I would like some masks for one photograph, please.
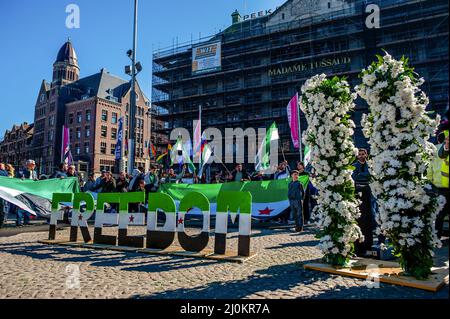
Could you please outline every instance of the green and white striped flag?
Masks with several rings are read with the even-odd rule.
[[[309,147],[310,146],[305,146],[304,155],[304,165],[305,167],[310,163],[311,159],[311,151]]]
[[[262,142],[259,149],[255,159],[255,171],[261,171],[268,170],[270,167],[270,146],[271,142],[279,139],[278,129],[275,122],[274,122],[267,131],[266,136]]]
[[[264,181],[236,182],[232,182],[221,184],[172,184],[174,183],[161,184],[158,192],[170,195],[178,206],[183,197],[192,192],[198,192],[206,196],[210,202],[211,215],[216,215],[217,203],[218,194],[222,191],[247,191],[251,193],[252,197],[252,217],[259,219],[273,218],[289,208],[288,191],[288,186],[291,179],[287,179]],[[309,179],[307,175],[303,175],[298,178],[306,190]],[[198,209],[193,209],[188,211],[193,215],[199,215],[203,213]]]
[[[55,179],[51,179],[39,181],[25,180],[14,178],[0,177],[0,199],[4,200],[15,205],[33,215],[38,215],[44,217],[49,218],[51,213],[51,202],[53,193],[74,193],[79,192],[78,178]]]

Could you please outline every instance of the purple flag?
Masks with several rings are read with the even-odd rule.
[[[298,93],[296,93],[296,94],[290,101],[287,107],[287,112],[288,120],[291,131],[291,135],[294,147],[294,148],[299,149],[300,145],[299,122],[299,114],[298,97]]]

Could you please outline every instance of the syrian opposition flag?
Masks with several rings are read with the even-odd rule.
[[[281,180],[241,182],[232,182],[221,184],[172,184],[174,183],[161,184],[158,192],[164,193],[170,195],[178,206],[181,199],[189,193],[194,191],[199,192],[206,196],[210,202],[211,215],[215,215],[217,206],[217,198],[220,191],[249,191],[252,195],[252,217],[258,219],[268,219],[273,218],[280,214],[287,209],[289,209],[288,190],[288,186],[291,179],[283,179]],[[309,181],[308,175],[303,175],[298,177],[305,190]],[[197,209],[191,209],[188,214],[197,215],[202,215],[201,211]]]
[[[190,145],[190,141],[188,141],[184,146],[181,137],[179,137],[176,143],[173,147],[171,151],[171,166],[175,164],[181,165],[186,164],[187,164],[188,168],[191,173],[195,172],[195,166],[192,162],[190,158],[190,151],[186,150],[186,144]]]
[[[271,142],[279,140],[279,136],[277,127],[275,121],[270,127],[267,132],[265,137],[261,144],[255,159],[255,171],[264,171],[270,169],[270,148]]]
[[[202,177],[204,167],[207,163],[213,153],[213,151],[209,144],[204,144],[202,147],[202,163],[198,173],[198,176]]]
[[[51,202],[53,193],[72,193],[79,192],[78,178],[52,179],[40,181],[25,180],[5,177],[0,177],[0,198],[10,203],[15,205],[31,214],[35,216],[37,215],[46,218],[50,218],[51,212]]]

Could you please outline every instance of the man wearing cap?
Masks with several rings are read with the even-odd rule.
[[[36,171],[35,170],[36,165],[34,160],[27,160],[26,165],[26,167],[22,169],[22,170],[18,172],[18,176],[16,177],[23,179],[34,180],[34,181],[38,180],[38,175]]]

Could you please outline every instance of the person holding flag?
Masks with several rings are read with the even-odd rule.
[[[176,162],[179,166],[181,171],[181,167],[185,164],[186,164],[189,171],[192,175],[195,171],[195,166],[191,161],[189,152],[186,151],[186,148],[182,141],[181,137],[178,137],[177,141],[173,148],[172,147],[171,156],[171,166],[173,166]],[[185,144],[190,143],[188,140]]]

